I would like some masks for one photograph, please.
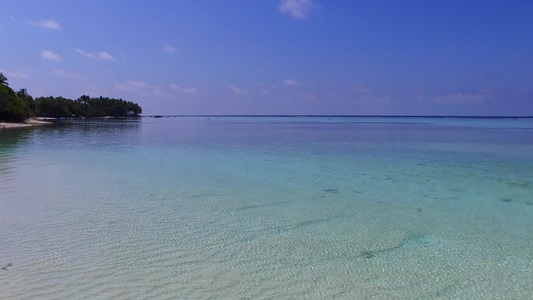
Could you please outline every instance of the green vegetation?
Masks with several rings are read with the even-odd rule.
[[[7,85],[7,79],[5,80],[3,74],[0,73],[0,81],[4,83],[0,85],[0,120],[11,122],[20,122],[26,120],[30,115],[30,110],[28,105],[25,101],[18,97],[16,93]]]
[[[114,99],[105,97],[93,98],[85,95],[75,100],[68,99],[61,97],[42,97],[36,98],[33,102],[34,109],[33,114],[34,116],[43,117],[103,117],[107,116],[116,117],[140,116],[142,109],[138,104],[120,99]]]
[[[31,116],[40,117],[52,117],[56,118],[65,117],[103,117],[107,116],[116,117],[127,117],[138,116],[142,113],[142,109],[138,104],[120,99],[116,99],[105,97],[91,98],[90,96],[84,95],[77,99],[73,100],[61,97],[39,97],[34,99],[28,94],[26,89],[21,89],[17,92],[13,91],[8,85],[6,77],[0,72],[0,121],[19,122],[23,121]]]

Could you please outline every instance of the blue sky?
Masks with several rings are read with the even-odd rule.
[[[533,1],[492,1],[448,0],[444,1],[260,0],[100,1],[46,1],[4,0],[0,14],[0,68],[14,89],[26,88],[32,96],[60,96],[75,99],[84,94],[119,98],[140,103],[144,114],[309,114],[450,115],[533,115]]]

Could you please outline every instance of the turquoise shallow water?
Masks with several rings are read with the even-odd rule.
[[[232,117],[184,117],[122,121],[115,120],[72,122],[38,128],[0,132],[0,266],[8,270],[0,270],[1,299],[533,299],[533,119],[332,118]]]

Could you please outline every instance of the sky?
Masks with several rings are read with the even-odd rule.
[[[533,116],[533,1],[505,0],[418,0],[392,1],[366,0],[161,0],[155,1],[99,0],[84,1],[74,0],[3,0],[0,12],[0,69],[13,89],[26,88],[31,96],[61,96],[72,99],[85,95],[118,98],[138,103],[143,109],[143,115],[227,115],[390,115]]]

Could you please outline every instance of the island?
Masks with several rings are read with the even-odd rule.
[[[24,87],[16,92],[9,86],[7,78],[0,72],[0,128],[31,126],[42,123],[42,118],[87,118],[110,117],[139,117],[142,112],[142,108],[136,103],[124,100],[105,97],[100,96],[95,98],[84,95],[75,100],[53,96],[33,98]]]

